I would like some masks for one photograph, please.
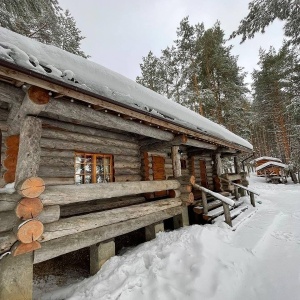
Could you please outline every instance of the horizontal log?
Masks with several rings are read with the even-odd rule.
[[[143,178],[139,175],[116,175],[118,176],[114,176],[116,182],[126,182],[139,181]]]
[[[10,230],[11,230],[20,224],[20,220],[16,215],[15,211],[8,211],[4,212],[0,212],[0,232],[4,232]],[[49,223],[54,222],[58,220],[60,215],[60,210],[59,205],[55,205],[53,206],[48,206],[44,208],[44,209],[37,218],[37,219],[43,223]]]
[[[69,178],[74,177],[75,173],[75,169],[73,164],[72,168],[71,166],[67,167],[53,166],[49,166],[41,165],[39,168],[38,172],[37,170],[37,175],[42,178],[46,177],[49,178],[55,178],[60,177]]]
[[[179,214],[182,213],[182,207],[175,207],[173,208],[167,209],[154,213],[137,218],[110,225],[105,226],[74,234],[69,236],[56,239],[43,243],[42,248],[34,252],[34,264],[51,259],[60,255],[84,248],[109,239],[122,235],[147,226],[164,220]]]
[[[60,206],[58,205],[54,205],[50,206],[45,206],[44,209],[41,213],[37,218],[40,221],[44,224],[46,224],[58,221],[60,217]]]
[[[8,110],[1,108],[0,109],[0,121],[6,121],[8,117],[9,112],[8,111]]]
[[[128,162],[136,163],[140,163],[141,161],[141,160],[140,156],[133,156],[118,155],[114,157],[114,162],[117,163],[130,163]]]
[[[169,208],[176,207],[181,205],[181,200],[178,198],[168,198],[170,199],[161,200],[134,205],[128,207],[118,208],[110,210],[100,212],[92,213],[85,215],[66,218],[50,224],[45,224],[44,232],[41,237],[39,241],[43,242],[65,236],[71,235],[80,232],[95,228],[117,223],[131,219],[133,219],[156,212]]]
[[[10,194],[4,193],[0,193],[0,212],[5,211],[9,211],[13,210],[16,206],[18,202],[21,198],[21,196],[20,195],[16,193]]]
[[[124,197],[120,198],[120,197],[108,199],[89,201],[81,204],[75,203],[77,204],[65,205],[61,206],[60,209],[60,215],[61,217],[65,217],[83,214],[93,212],[100,211],[128,206],[142,203],[146,201],[144,197],[136,196],[130,196],[128,197]]]
[[[53,186],[49,186],[40,197],[44,205],[53,205],[58,204],[60,205],[93,200],[110,198],[145,193],[174,189],[178,189],[180,185],[178,181],[174,180],[164,180],[160,181],[152,181],[118,182],[95,184],[77,185],[73,186],[67,185]]]
[[[124,141],[117,140],[110,138],[105,138],[94,136],[88,135],[86,132],[85,134],[79,133],[74,133],[60,130],[44,129],[43,129],[42,133],[42,137],[46,138],[63,140],[65,141],[78,142],[89,143],[99,145],[108,145],[111,147],[122,147],[128,149],[133,149],[138,150],[139,148],[138,144],[136,143]]]
[[[41,157],[40,162],[40,166],[47,166],[64,167],[73,167],[74,170],[74,162],[75,164],[74,154],[73,157],[59,157],[47,156]],[[73,172],[74,174],[74,171]]]
[[[132,156],[137,156],[139,155],[139,151],[134,149],[126,149],[124,152],[124,149],[116,147],[111,147],[108,145],[103,145],[87,144],[83,142],[70,142],[53,139],[43,138],[41,140],[41,147],[51,149],[72,150],[80,152],[86,152],[97,153],[110,154],[117,155],[121,154],[124,155],[125,153]]]
[[[15,235],[12,231],[6,231],[8,232],[4,232],[0,233],[0,254],[5,252],[8,251],[17,240],[16,236]]]
[[[45,186],[58,185],[73,185],[75,184],[75,180],[74,177],[67,178],[61,177],[55,177],[51,178],[47,177],[43,177],[44,183],[45,181]]]
[[[74,160],[75,155],[74,150],[62,150],[52,149],[42,148],[41,151],[41,159],[46,156],[47,157],[66,157],[73,158]]]
[[[139,168],[134,169],[132,168],[116,168],[114,169],[115,173],[116,176],[121,175],[140,175],[141,171]]]
[[[136,168],[140,169],[141,167],[141,163],[140,161],[136,162],[130,162],[122,161],[124,162],[120,161],[121,162],[117,161],[117,163],[114,159],[114,168],[117,169],[122,169],[127,168],[138,169]]]
[[[87,125],[93,127],[94,125],[99,126],[104,126],[108,128],[112,128],[146,136],[153,137],[160,140],[173,140],[173,134],[156,128],[151,127],[147,125],[141,124],[128,120],[126,120],[117,116],[103,112],[97,111],[84,106],[69,102],[63,102],[55,99],[51,99],[45,110],[48,113],[54,116],[60,116],[68,118],[82,122]]]
[[[20,103],[23,99],[25,95],[25,92],[21,89],[13,86],[13,85],[0,81],[0,101],[6,102],[9,103]]]
[[[95,136],[114,139],[122,141],[135,142],[135,138],[126,134],[122,134],[103,130],[104,129],[99,129],[86,126],[78,125],[79,124],[68,123],[50,119],[42,118],[41,118],[43,125],[43,127],[46,127],[46,125],[50,126],[54,128],[60,128],[72,132],[80,133],[91,136]]]

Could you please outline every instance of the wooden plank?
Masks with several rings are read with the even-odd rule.
[[[42,132],[42,137],[53,139],[57,139],[67,141],[88,143],[100,145],[108,145],[111,147],[121,147],[124,149],[133,149],[138,150],[139,148],[138,144],[136,143],[125,141],[112,139],[112,138],[105,137],[105,138],[97,136],[89,135],[86,133],[76,133],[59,130],[47,129],[44,128]]]
[[[104,226],[128,220],[137,218],[145,215],[153,213],[158,212],[165,209],[174,207],[181,206],[181,200],[178,198],[170,198],[161,200],[139,204],[105,211],[92,213],[84,215],[71,217],[62,219],[56,222],[45,225],[44,232],[41,237],[39,241],[43,242],[61,237],[70,235],[98,227]]]
[[[35,264],[70,252],[90,246],[99,242],[107,240],[133,231],[169,218],[179,214],[183,211],[181,207],[174,207],[137,218],[106,226],[101,227],[74,234],[69,236],[56,239],[43,243],[42,248],[34,252],[34,262]]]
[[[51,205],[60,204],[60,205],[99,199],[103,199],[124,196],[158,191],[174,189],[178,189],[180,187],[180,183],[176,180],[164,180],[160,181],[146,181],[124,182],[118,182],[95,184],[77,185],[73,186],[67,185],[53,186],[49,186],[40,197],[44,205]]]
[[[60,207],[60,213],[61,217],[65,217],[83,214],[92,212],[101,211],[105,210],[118,208],[131,205],[143,203],[145,202],[145,198],[140,196],[129,196],[125,197],[119,197],[108,199],[89,201],[81,204],[75,203],[77,204],[64,205]]]
[[[49,126],[47,127],[58,128],[63,129],[68,131],[73,132],[84,134],[90,136],[95,136],[105,138],[113,139],[121,141],[136,142],[135,138],[126,134],[122,134],[104,130],[76,124],[72,123],[63,122],[61,121],[44,118],[41,118],[44,127]]]

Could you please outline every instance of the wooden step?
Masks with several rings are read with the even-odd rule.
[[[210,211],[222,205],[222,202],[219,200],[215,200],[213,201],[208,203],[208,211]],[[197,214],[203,214],[203,206],[197,206],[193,208],[193,211]]]
[[[243,205],[245,206],[242,206],[238,209],[234,209],[231,214],[231,218],[232,220],[234,219],[246,210],[248,209],[248,205]]]
[[[203,219],[207,221],[213,220],[214,219],[223,214],[224,214],[224,212],[223,205],[219,207],[210,211],[206,214],[203,214]],[[235,205],[234,207],[230,206],[229,207],[230,210],[232,210],[238,207],[244,203],[244,201],[242,200],[237,200],[239,201],[235,201]]]

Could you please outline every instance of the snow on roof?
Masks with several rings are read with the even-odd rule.
[[[271,167],[276,166],[283,168],[287,168],[288,166],[288,165],[281,163],[273,161],[269,161],[271,162],[267,162],[257,167],[256,170],[257,171],[267,168]]]
[[[4,60],[38,73],[57,79],[74,86],[79,87],[115,101],[121,104],[133,107],[145,113],[145,112],[164,118],[177,124],[208,135],[243,146],[249,149],[254,149],[250,143],[221,126],[171,100],[166,98],[119,74],[93,62],[65,51],[53,46],[43,44],[35,40],[20,35],[4,28],[0,28],[0,59]]]
[[[273,161],[282,162],[282,160],[277,158],[265,156],[257,158],[250,162],[257,162],[263,160]]]

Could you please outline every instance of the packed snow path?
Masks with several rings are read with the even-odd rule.
[[[197,299],[238,300],[242,299],[271,300],[287,299],[292,300],[300,299],[300,185],[289,184],[285,185],[266,184],[263,178],[258,178],[253,174],[250,179],[250,187],[261,194],[255,200],[260,200],[263,204],[257,204],[258,209],[252,217],[244,220],[234,232],[223,222],[217,225],[193,226],[170,232],[162,233],[154,240],[128,251],[122,256],[117,256],[109,260],[98,274],[77,284],[44,294],[43,299],[114,299],[125,300],[155,299],[168,300]]]

